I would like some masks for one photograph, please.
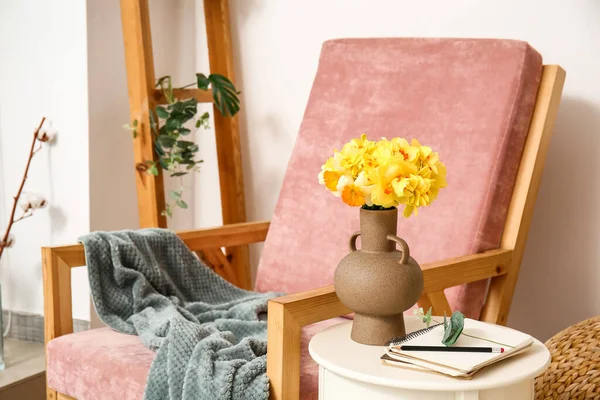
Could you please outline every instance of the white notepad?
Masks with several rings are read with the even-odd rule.
[[[427,346],[442,346],[442,339],[444,331],[442,324],[425,333],[407,340],[400,344],[389,345],[388,356],[400,362],[409,363],[419,367],[452,376],[459,377],[469,377],[482,368],[486,366],[517,354],[532,345],[533,341],[532,336],[504,327],[470,319],[465,319],[463,332],[454,346],[467,347],[504,347],[504,353],[435,352],[419,351],[400,351],[400,345]],[[390,359],[384,362],[393,363]]]

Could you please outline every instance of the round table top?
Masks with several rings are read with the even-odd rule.
[[[524,352],[482,369],[470,380],[458,379],[438,374],[418,371],[383,364],[380,358],[386,351],[386,346],[374,346],[358,344],[350,338],[352,322],[348,321],[327,328],[315,335],[309,343],[309,351],[312,358],[325,369],[347,378],[376,385],[408,389],[439,391],[465,391],[490,389],[511,385],[528,379],[532,379],[546,369],[550,362],[551,356],[546,347],[539,341],[535,339],[531,348]],[[411,332],[423,327],[422,322],[410,317],[405,317],[406,331]]]

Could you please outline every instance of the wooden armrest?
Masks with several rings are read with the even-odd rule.
[[[294,294],[288,295],[273,299],[269,301],[269,317],[272,309],[283,308],[296,323],[303,326],[333,318],[353,312],[341,303],[336,294],[333,285]]]
[[[332,285],[321,288],[284,296],[270,300],[268,307],[268,338],[267,371],[271,385],[271,392],[270,396],[271,400],[298,399],[299,391],[301,330],[303,326],[348,314],[353,312],[340,302]],[[505,274],[513,254],[512,250],[499,249],[422,265],[425,284],[424,293],[441,291],[446,288]]]
[[[248,222],[224,225],[219,227],[202,229],[183,232],[179,232],[178,235],[192,251],[204,250],[205,249],[223,247],[230,247],[265,241],[270,224],[270,221],[261,221],[257,222]]]
[[[180,232],[177,234],[192,251],[236,246],[265,241],[270,223],[269,221],[261,221],[259,222],[253,222],[232,224],[211,228]],[[84,249],[82,244],[61,246],[45,247],[72,268],[76,267],[85,266],[85,258]]]

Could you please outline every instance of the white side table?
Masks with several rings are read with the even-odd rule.
[[[481,370],[470,380],[456,379],[436,374],[416,371],[382,364],[380,357],[385,351],[385,346],[372,346],[357,344],[350,339],[351,321],[330,327],[315,335],[309,343],[310,356],[319,364],[319,400],[364,400],[399,400],[511,400],[534,399],[534,378],[546,369],[550,362],[550,353],[542,343],[536,340],[530,349],[523,353]],[[405,317],[406,331],[411,332],[423,327],[422,323],[410,317]]]

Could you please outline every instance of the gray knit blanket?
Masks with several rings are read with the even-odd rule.
[[[237,288],[220,277],[198,259],[173,232],[161,229],[146,229],[114,232],[94,232],[78,239],[84,244],[93,303],[100,318],[106,325],[121,333],[138,335],[143,344],[156,352],[146,383],[144,399],[148,400],[249,399],[268,399],[269,383],[266,373],[266,320],[267,300],[280,294],[274,293],[256,293]]]

